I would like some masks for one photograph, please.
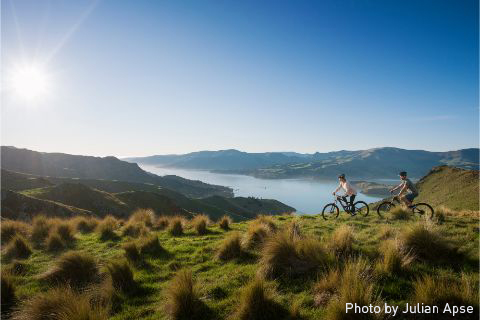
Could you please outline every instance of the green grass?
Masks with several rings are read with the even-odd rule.
[[[257,276],[262,249],[258,247],[246,250],[247,258],[224,261],[215,258],[224,238],[236,232],[244,235],[248,228],[248,222],[230,223],[230,230],[225,231],[216,224],[209,226],[208,234],[200,235],[192,228],[185,229],[183,235],[174,237],[166,230],[149,232],[149,236],[157,236],[166,253],[160,255],[142,254],[143,263],[131,265],[137,288],[134,294],[119,294],[110,315],[112,319],[169,319],[165,309],[168,297],[167,291],[178,269],[191,270],[199,291],[198,295],[210,310],[209,319],[227,319],[237,312],[239,297],[243,289]],[[469,277],[478,283],[479,236],[477,215],[447,215],[442,225],[434,225],[437,234],[446,239],[462,253],[459,265],[437,265],[424,260],[416,260],[410,264],[407,271],[396,273],[377,273],[372,282],[374,292],[379,294],[378,300],[401,305],[415,300],[415,283],[421,277],[434,277],[441,274],[450,275],[446,279]],[[313,238],[326,245],[333,239],[333,232],[341,226],[348,226],[354,235],[351,252],[352,256],[337,255],[327,268],[342,270],[351,258],[362,257],[373,267],[383,259],[381,247],[385,241],[384,234],[387,228],[393,238],[420,221],[414,218],[406,220],[381,219],[372,212],[368,217],[351,217],[342,212],[336,221],[324,221],[321,216],[300,217],[290,216],[278,216],[272,218],[278,229],[285,227],[293,220],[298,221],[302,237]],[[276,303],[289,311],[294,304],[304,319],[320,319],[328,315],[328,305],[318,305],[315,301],[317,283],[328,271],[321,268],[313,275],[294,277],[285,276],[278,280]],[[41,248],[34,248],[32,254],[23,261],[25,272],[21,275],[13,275],[12,279],[19,301],[25,301],[47,290],[49,285],[39,280],[39,276],[53,266],[59,254],[50,253]],[[74,250],[88,253],[97,259],[100,266],[105,266],[112,262],[124,259],[123,245],[133,239],[122,235],[120,226],[116,231],[118,238],[101,242],[99,233],[75,233]],[[2,271],[11,270],[15,261],[3,260]]]

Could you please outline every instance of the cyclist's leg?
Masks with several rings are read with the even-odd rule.
[[[355,212],[354,201],[356,197],[356,195],[351,195],[350,198],[350,207],[353,214]]]
[[[404,196],[405,202],[406,203],[408,207],[412,207],[412,203],[414,199],[417,195],[412,193],[410,193]]]
[[[342,199],[346,205],[348,206],[348,201],[346,196],[344,195],[340,197],[342,198]],[[347,206],[347,210],[347,212],[349,208]]]

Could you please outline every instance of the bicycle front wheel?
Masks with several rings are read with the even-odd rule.
[[[384,217],[384,215],[390,212],[395,206],[392,202],[387,201],[382,203],[377,207],[377,213],[380,217]]]
[[[368,204],[363,201],[358,201],[354,203],[354,205],[355,213],[361,215],[365,217],[368,216],[369,212],[369,208]]]
[[[333,203],[330,203],[325,206],[322,211],[322,217],[326,220],[336,219],[337,218],[339,214],[339,210],[338,206]]]
[[[418,214],[421,216],[426,216],[430,219],[432,219],[434,215],[434,211],[432,207],[429,204],[425,203],[418,203],[417,205],[416,203],[412,210],[414,214]]]

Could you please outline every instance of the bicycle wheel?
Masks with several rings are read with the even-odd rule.
[[[395,206],[396,205],[391,202],[387,201],[382,203],[377,207],[377,214],[381,217],[382,217],[393,209]]]
[[[337,218],[339,214],[339,210],[338,206],[333,203],[330,203],[325,206],[322,211],[322,216],[325,220],[329,220]]]
[[[368,204],[363,201],[358,201],[354,203],[355,213],[361,215],[365,217],[368,216],[369,212],[369,208]]]
[[[412,209],[412,210],[414,214],[418,214],[422,216],[425,215],[431,219],[432,219],[434,215],[434,211],[432,207],[429,204],[425,203],[418,203],[417,205],[416,203]]]

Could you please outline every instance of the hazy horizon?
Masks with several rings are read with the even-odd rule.
[[[2,77],[1,144],[47,152],[124,157],[160,154],[181,154],[203,150],[236,149],[251,152],[271,152],[281,150],[304,153],[367,149],[386,146],[437,151],[448,151],[474,147],[479,145],[478,66],[478,2],[473,0],[459,1],[347,1],[203,2],[82,0],[69,2],[19,0],[1,2],[1,56]]]

